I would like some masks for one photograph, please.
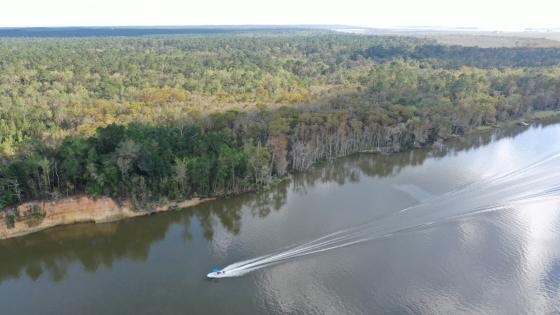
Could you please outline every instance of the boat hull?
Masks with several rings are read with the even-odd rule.
[[[215,279],[222,278],[226,277],[225,273],[212,272],[207,274],[207,278],[211,279]]]

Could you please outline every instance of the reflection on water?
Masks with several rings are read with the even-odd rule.
[[[213,201],[180,211],[104,224],[87,224],[59,227],[24,237],[0,241],[0,305],[10,299],[7,315],[26,307],[27,313],[42,311],[40,302],[21,299],[23,288],[54,288],[52,292],[43,290],[45,298],[78,288],[83,291],[82,303],[107,300],[108,304],[93,306],[86,312],[77,304],[65,312],[104,313],[109,310],[115,313],[182,313],[186,310],[196,313],[324,313],[455,313],[459,310],[470,313],[560,313],[560,247],[560,223],[559,204],[555,201],[518,205],[514,208],[456,220],[450,223],[413,231],[357,249],[344,249],[282,265],[238,279],[216,283],[208,283],[200,279],[211,266],[227,264],[263,254],[300,241],[305,241],[400,209],[473,180],[460,174],[454,177],[448,172],[465,168],[475,169],[480,178],[488,177],[498,168],[521,162],[514,159],[533,152],[517,152],[522,146],[512,145],[527,128],[503,128],[491,133],[475,134],[436,145],[432,148],[389,155],[360,154],[321,165],[265,191]],[[113,277],[131,286],[100,293],[92,282],[112,283]],[[134,301],[135,307],[127,307],[107,297],[117,292],[129,295],[124,301]],[[463,160],[449,161],[451,157],[467,154],[470,165]],[[548,124],[542,124],[528,131],[535,133]],[[496,147],[492,150],[481,152],[491,142]],[[50,313],[60,313],[61,309],[51,305]],[[211,303],[217,296],[222,303]]]
[[[372,177],[382,177],[394,175],[404,167],[421,165],[427,158],[436,158],[479,147],[494,141],[522,133],[526,129],[510,127],[496,130],[492,133],[479,133],[449,141],[430,150],[424,149],[389,155],[381,155],[361,154],[322,165],[302,174],[297,174],[288,182],[282,183],[269,190],[206,203],[195,207],[184,209],[179,213],[172,213],[99,225],[85,224],[60,227],[24,237],[0,241],[0,252],[3,257],[0,270],[0,282],[7,278],[20,276],[23,271],[32,279],[36,279],[46,272],[53,281],[63,280],[68,264],[78,260],[87,271],[95,271],[100,266],[110,267],[114,259],[145,260],[149,253],[151,243],[163,239],[170,225],[174,223],[184,224],[184,239],[191,239],[190,228],[192,218],[196,218],[203,232],[204,238],[211,240],[214,233],[214,218],[218,218],[222,226],[234,235],[240,232],[241,213],[242,207],[249,207],[253,216],[264,218],[274,211],[278,211],[286,201],[288,189],[303,193],[318,183],[332,182],[341,185],[360,182],[360,174]],[[544,127],[550,123],[544,123],[535,127]]]
[[[10,277],[19,277],[21,272],[25,272],[31,279],[38,279],[44,272],[48,272],[50,280],[58,281],[64,278],[68,266],[75,261],[79,261],[84,268],[89,271],[95,271],[101,266],[110,267],[113,261],[117,259],[127,258],[133,260],[143,260],[147,257],[151,243],[163,238],[166,232],[168,224],[158,224],[148,225],[140,223],[141,227],[125,222],[103,224],[93,227],[83,225],[76,225],[58,228],[28,236],[0,242],[0,251],[2,255],[2,261],[0,271],[0,281]],[[164,219],[170,220],[171,216]]]
[[[20,276],[23,271],[32,279],[36,279],[47,271],[51,280],[58,281],[64,278],[67,266],[78,260],[87,271],[95,271],[101,266],[110,267],[114,260],[125,259],[142,261],[148,257],[151,244],[164,238],[170,226],[176,223],[183,225],[183,233],[185,241],[192,238],[190,230],[192,218],[196,219],[206,240],[211,240],[214,234],[215,223],[213,219],[218,218],[221,226],[234,235],[240,233],[241,207],[251,207],[254,216],[265,217],[273,210],[278,210],[285,203],[288,185],[283,184],[268,191],[205,203],[198,206],[184,209],[180,211],[104,224],[82,224],[59,227],[23,237],[0,241],[0,251],[2,258],[0,269],[0,282],[7,278]]]

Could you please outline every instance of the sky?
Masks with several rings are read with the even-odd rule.
[[[518,30],[528,28],[560,28],[558,13],[560,9],[560,1],[556,0],[371,0],[345,0],[341,1],[319,0],[124,0],[1,0],[0,11],[0,27],[43,26],[131,26],[154,25],[238,25],[261,24],[271,25],[318,24],[335,24],[371,27],[424,26],[453,27],[474,27],[493,30]]]

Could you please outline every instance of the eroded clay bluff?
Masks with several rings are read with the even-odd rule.
[[[157,205],[148,211],[134,210],[131,202],[117,202],[111,198],[107,197],[94,198],[87,196],[78,196],[50,201],[38,201],[28,202],[20,205],[15,209],[10,210],[0,213],[0,239],[4,239],[26,235],[60,225],[91,222],[98,223],[104,223],[132,217],[142,216],[174,209],[179,209],[197,205],[210,199],[195,198],[179,202],[173,202]]]

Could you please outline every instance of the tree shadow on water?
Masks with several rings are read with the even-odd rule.
[[[80,224],[57,227],[22,237],[0,241],[0,284],[8,278],[18,278],[26,275],[35,281],[45,274],[53,281],[57,282],[64,279],[70,266],[77,262],[87,271],[94,272],[101,267],[111,268],[115,261],[126,259],[134,261],[144,261],[149,257],[151,246],[156,242],[164,239],[173,224],[183,225],[183,237],[186,242],[194,237],[191,232],[193,218],[199,225],[205,240],[213,240],[216,226],[221,225],[227,232],[237,235],[241,230],[242,212],[245,207],[250,208],[253,216],[266,217],[272,210],[279,210],[286,200],[287,184],[281,184],[268,191],[244,194],[237,196],[215,200],[177,211],[103,224]]]
[[[305,193],[308,187],[312,187],[320,183],[335,183],[339,185],[359,182],[362,176],[375,177],[382,177],[394,175],[407,166],[421,165],[429,158],[438,158],[479,147],[507,137],[514,137],[527,129],[523,128],[503,128],[493,132],[479,133],[448,141],[431,149],[419,149],[390,155],[370,154],[357,154],[350,157],[329,162],[312,168],[307,172],[293,175],[290,180],[282,182],[265,191],[244,194],[212,201],[179,211],[103,224],[83,224],[58,227],[23,237],[0,241],[0,284],[6,279],[26,276],[33,280],[37,280],[45,274],[53,281],[60,281],[64,279],[70,266],[78,262],[86,271],[94,272],[101,267],[111,268],[115,261],[126,259],[134,261],[144,261],[149,257],[151,246],[156,242],[165,238],[172,224],[183,225],[183,237],[186,242],[194,237],[190,231],[194,218],[200,226],[204,238],[209,241],[214,237],[216,226],[220,225],[228,232],[236,235],[241,232],[242,216],[245,208],[255,218],[265,218],[274,211],[279,211],[287,201],[289,191]],[[547,126],[547,122],[539,126]]]

